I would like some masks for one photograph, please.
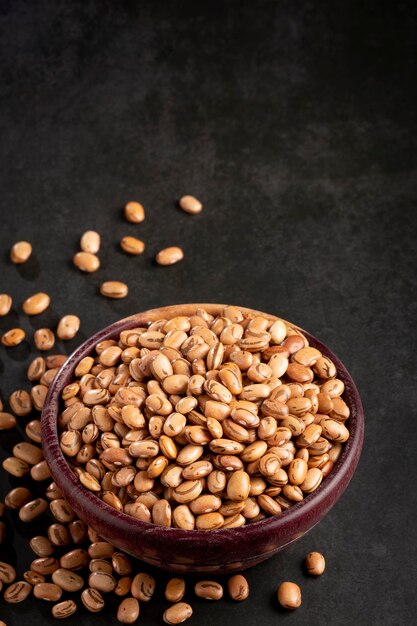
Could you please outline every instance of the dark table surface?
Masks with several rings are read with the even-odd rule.
[[[411,2],[296,2],[290,1],[188,2],[29,2],[4,0],[0,5],[1,105],[0,291],[14,296],[14,312],[0,321],[1,330],[20,324],[32,335],[33,327],[51,325],[64,313],[78,313],[83,323],[78,337],[60,348],[69,351],[94,331],[128,314],[164,304],[201,301],[237,303],[271,312],[298,323],[329,345],[348,366],[361,392],[366,416],[365,446],[358,470],[342,500],[312,532],[271,560],[246,573],[251,586],[250,601],[237,605],[227,601],[208,606],[194,599],[194,626],[230,624],[232,620],[246,626],[276,623],[322,625],[401,625],[417,623],[416,379],[415,375],[417,142],[416,111],[416,5]],[[0,349],[1,391],[4,397],[25,382],[23,370],[34,352],[32,339],[14,350]],[[101,269],[91,276],[80,273],[70,264],[82,231],[95,228],[102,234]],[[0,616],[10,626],[34,626],[51,622],[49,606],[32,600],[12,607],[0,599]],[[278,584],[284,579],[299,581],[303,592],[303,607],[291,615],[279,610],[274,596]],[[25,540],[30,531],[16,524],[12,545],[0,547],[1,554],[16,560],[21,573],[32,559]],[[22,299],[41,289],[52,295],[51,310],[31,320],[20,313]],[[300,565],[306,552],[318,549],[327,556],[327,571],[321,579],[307,579]],[[125,280],[131,289],[128,299],[113,302],[98,296],[98,284],[105,279]],[[180,245],[185,250],[185,261],[170,268],[156,267],[153,254],[166,245]],[[25,266],[12,266],[7,257],[12,242],[28,238],[34,245],[33,259]],[[154,601],[142,608],[140,624],[161,624],[164,575]],[[143,225],[127,224],[120,209],[130,198],[142,201],[148,214]],[[137,235],[147,242],[144,256],[129,259],[117,246],[125,234]],[[206,211],[192,218],[176,209],[177,198],[191,192],[203,200]],[[81,609],[67,624],[116,624],[114,602],[110,611],[94,616]],[[15,435],[0,434],[2,458],[9,452]],[[1,473],[0,496],[14,483]]]

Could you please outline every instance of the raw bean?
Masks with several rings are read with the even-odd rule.
[[[79,479],[83,486],[87,488],[88,490],[93,491],[97,491],[97,492],[101,490],[101,486],[99,482],[92,475],[87,472],[81,472],[79,475]]]
[[[38,498],[24,505],[19,511],[19,517],[22,521],[26,522],[30,522],[32,521],[44,513],[48,508],[48,502],[42,498]]]
[[[91,612],[98,612],[103,609],[105,604],[104,599],[100,592],[97,589],[87,588],[82,592],[81,597],[83,603],[86,608]]]
[[[2,335],[1,340],[2,344],[7,347],[14,347],[20,344],[25,338],[26,334],[24,330],[20,328],[14,328],[9,330]]]
[[[94,572],[90,574],[88,581],[90,587],[99,591],[103,593],[109,593],[113,591],[116,586],[116,581],[112,575],[104,572]]]
[[[183,602],[178,602],[170,607],[164,612],[163,617],[164,622],[170,625],[174,625],[182,623],[191,617],[193,613],[192,607],[188,604]]]
[[[164,499],[161,499],[156,502],[152,508],[152,519],[153,523],[159,526],[170,527],[171,525],[171,507],[168,501]]]
[[[210,600],[220,600],[223,596],[223,589],[221,585],[217,582],[213,581],[200,581],[195,585],[194,590],[195,594],[199,597]]]
[[[80,319],[75,315],[66,315],[60,319],[57,328],[57,335],[59,339],[64,340],[69,340],[75,337],[79,329],[80,325]]]
[[[306,568],[309,574],[316,576],[322,575],[325,570],[325,558],[321,553],[317,552],[311,552],[307,554],[305,561]]]
[[[10,251],[10,257],[11,261],[15,264],[21,264],[27,262],[31,255],[32,251],[32,246],[29,242],[25,241],[19,241],[13,245]]]
[[[105,541],[98,541],[91,544],[88,549],[88,554],[90,558],[111,558],[114,552],[114,547],[109,543]]]
[[[95,231],[90,230],[83,233],[80,240],[80,247],[82,251],[87,253],[96,254],[99,252],[101,240],[99,233]]]
[[[349,432],[345,425],[335,420],[331,419],[326,419],[319,422],[324,436],[332,441],[340,443],[346,442],[349,437]]]
[[[216,512],[211,513],[207,513],[203,514],[197,516],[196,521],[196,528],[199,530],[210,530],[223,527],[224,519],[220,513]]]
[[[31,361],[27,371],[27,376],[29,380],[33,382],[38,380],[42,377],[45,372],[46,368],[46,363],[44,357],[38,357]]]
[[[139,602],[134,598],[125,598],[119,606],[117,613],[117,617],[118,621],[124,624],[133,624],[138,619],[140,610],[139,609]]]
[[[132,571],[132,565],[129,559],[124,553],[120,552],[114,552],[112,556],[112,565],[116,573],[120,576],[128,576]]]
[[[41,430],[41,424],[40,420],[32,420],[25,426],[25,432],[27,436],[31,440],[36,443],[42,443]]]
[[[145,211],[143,205],[138,202],[134,201],[130,201],[125,205],[124,209],[124,213],[125,217],[129,222],[134,223],[140,223],[144,221],[145,217]]]
[[[260,507],[265,511],[271,515],[277,515],[281,513],[281,507],[278,502],[273,499],[273,498],[266,494],[262,494],[258,496],[257,501]]]
[[[9,398],[9,404],[11,409],[14,414],[20,417],[26,416],[31,412],[32,408],[32,403],[30,394],[25,390],[20,389],[13,392],[12,393]]]
[[[48,537],[53,545],[58,546],[65,546],[69,545],[70,541],[70,536],[68,531],[66,527],[61,524],[55,524],[49,525],[48,532]]]
[[[57,584],[51,583],[39,583],[34,586],[33,591],[34,595],[36,598],[48,601],[56,602],[60,600],[62,594],[62,590]]]
[[[90,273],[94,272],[98,270],[100,266],[100,260],[96,255],[89,252],[82,251],[75,254],[73,258],[73,264],[80,270],[84,272]]]
[[[13,455],[17,458],[26,462],[32,465],[36,464],[43,460],[43,453],[41,449],[33,444],[26,442],[22,442],[17,444],[13,447]]]
[[[197,214],[201,212],[203,208],[202,203],[196,198],[190,195],[186,195],[181,197],[179,201],[179,205],[181,209],[185,212],[189,214]]]
[[[11,565],[4,562],[0,561],[0,582],[7,584],[13,583],[16,577],[16,571]]]
[[[84,581],[82,577],[72,571],[63,568],[59,568],[52,573],[52,579],[55,584],[59,586],[62,590],[73,593],[80,590],[84,585]]]
[[[34,334],[34,342],[37,349],[41,351],[47,351],[53,348],[55,344],[55,338],[54,334],[52,330],[48,328],[42,328],[36,330]]]
[[[244,471],[238,470],[233,473],[229,479],[227,485],[227,497],[231,500],[236,501],[243,501],[247,499],[249,495],[250,487],[250,478],[248,473]]]
[[[68,599],[53,606],[52,609],[52,614],[54,618],[59,619],[64,619],[71,616],[76,612],[77,608],[76,603],[72,600]]]
[[[32,550],[37,556],[42,558],[51,556],[54,551],[54,547],[51,542],[47,537],[41,536],[34,536],[30,541],[30,546]]]
[[[236,601],[242,601],[247,599],[249,595],[249,585],[245,577],[239,574],[231,577],[228,581],[228,591],[231,598]]]
[[[9,457],[4,460],[2,464],[3,469],[10,474],[17,477],[22,477],[27,474],[30,470],[30,466],[25,462],[21,460],[14,457]]]
[[[32,586],[28,582],[22,581],[18,581],[9,586],[4,593],[3,598],[8,603],[19,603],[25,600],[30,594],[32,590]]]
[[[130,236],[126,236],[121,239],[120,244],[120,248],[127,253],[133,255],[139,255],[143,253],[145,248],[145,245],[143,241],[135,237]]]
[[[91,559],[89,563],[89,566],[90,572],[95,572],[99,571],[104,572],[110,574],[112,574],[113,570],[112,564],[107,561],[104,559]]]
[[[301,485],[304,481],[306,477],[308,469],[307,462],[300,458],[295,458],[290,464],[288,470],[288,476],[289,482],[293,485]]]
[[[176,527],[185,530],[193,530],[195,527],[195,519],[188,506],[186,505],[180,505],[175,508],[172,515],[175,528]]]
[[[100,288],[100,292],[103,296],[114,299],[118,299],[125,298],[128,294],[128,287],[125,283],[117,281],[106,281],[101,284]]]
[[[56,558],[50,557],[41,557],[31,562],[30,569],[40,574],[45,575],[52,574],[55,570],[59,568],[59,563]]]
[[[80,569],[84,567],[88,564],[88,558],[89,556],[85,550],[80,548],[78,548],[65,553],[60,559],[59,566],[65,569],[76,570]]]
[[[0,431],[3,430],[7,430],[15,427],[17,423],[15,416],[10,413],[4,412],[0,412]]]
[[[156,256],[156,262],[160,265],[166,266],[167,265],[171,265],[176,263],[180,261],[184,258],[184,254],[181,248],[173,246],[174,247],[170,247],[160,250]]]
[[[317,489],[320,485],[323,477],[321,470],[318,468],[312,468],[307,471],[306,478],[300,486],[301,490],[305,493],[311,493]]]
[[[75,515],[73,511],[67,502],[63,499],[59,498],[52,501],[49,506],[52,513],[56,520],[61,523],[68,523],[74,521]]]
[[[50,298],[48,294],[41,292],[39,292],[28,298],[23,302],[22,307],[24,313],[30,316],[41,314],[43,312],[49,307],[50,303]]]
[[[67,359],[66,355],[57,354],[55,355],[49,355],[45,357],[46,366],[48,369],[59,368],[64,364]]]
[[[124,596],[130,593],[131,585],[132,583],[132,579],[128,576],[124,576],[117,581],[117,584],[115,588],[114,593],[119,596]]]
[[[23,577],[25,581],[29,583],[33,586],[38,583],[45,582],[45,576],[42,575],[35,572],[31,570],[27,570],[29,571],[24,572]]]
[[[286,609],[294,609],[298,608],[301,604],[301,591],[300,587],[296,584],[292,582],[283,582],[279,587],[277,593],[279,603]]]
[[[11,310],[13,302],[11,297],[7,294],[0,294],[0,316],[6,316],[9,312]]]
[[[325,356],[321,356],[315,363],[312,368],[320,379],[327,380],[335,377],[337,373],[336,367],[335,366],[331,359]]]
[[[131,592],[133,597],[140,601],[147,602],[151,599],[155,590],[155,580],[150,574],[142,573],[138,573],[134,578],[132,583]]]
[[[166,586],[165,593],[165,597],[169,602],[174,603],[181,601],[185,593],[185,583],[184,579],[180,578],[173,578],[168,581]]]

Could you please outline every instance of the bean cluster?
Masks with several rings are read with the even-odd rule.
[[[105,340],[97,344],[94,355],[85,358],[76,366],[74,380],[61,392],[64,408],[58,419],[61,448],[81,483],[112,507],[140,520],[162,526],[204,530],[239,527],[281,513],[314,492],[333,468],[349,435],[345,422],[349,416],[349,409],[342,397],[344,386],[331,359],[312,347],[298,330],[279,319],[244,314],[235,306],[227,306],[217,318],[198,308],[193,316],[159,320],[121,333],[118,340]]]

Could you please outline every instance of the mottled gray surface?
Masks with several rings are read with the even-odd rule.
[[[320,625],[409,625],[416,621],[416,444],[415,273],[417,164],[416,153],[416,8],[412,2],[207,2],[25,2],[0,2],[1,104],[0,292],[10,292],[16,304],[12,315],[0,319],[1,330],[21,323],[26,330],[48,324],[67,312],[79,314],[83,322],[79,340],[122,316],[157,305],[195,301],[231,302],[266,310],[291,319],[327,343],[349,366],[362,394],[366,415],[366,438],[362,460],[353,482],[339,504],[312,533],[275,558],[248,573],[252,594],[244,604],[194,602],[193,625],[227,625],[234,619],[244,626],[276,623]],[[103,236],[100,272],[87,276],[77,272],[70,261],[82,231],[96,228]],[[50,621],[50,607],[39,602],[10,607],[0,600],[0,616],[10,626],[36,626]],[[0,350],[1,389],[4,397],[24,378],[21,372],[28,360],[29,343],[12,351]],[[284,578],[302,582],[304,603],[294,615],[278,611],[273,591]],[[52,311],[34,320],[20,314],[21,300],[37,290],[48,290],[53,300]],[[321,580],[307,579],[299,566],[304,554],[314,548],[325,552],[329,569]],[[104,279],[125,279],[130,285],[130,298],[119,302],[103,300],[96,289]],[[7,262],[8,248],[17,239],[30,239],[35,253],[28,266],[16,267]],[[31,559],[23,539],[29,531],[16,522],[13,547],[0,547],[0,554],[18,558],[20,571]],[[185,262],[171,268],[155,267],[153,257],[160,247],[178,244],[185,248]],[[140,199],[148,212],[144,225],[125,224],[120,210],[125,200]],[[144,257],[128,258],[117,248],[120,237],[137,233],[148,245]],[[194,193],[204,201],[206,211],[193,218],[177,210],[175,200],[184,193]],[[141,608],[141,624],[161,624],[162,583],[155,602]],[[114,609],[98,617],[81,610],[67,624],[115,624]],[[11,446],[15,436],[0,434],[2,457]],[[1,478],[1,495],[15,482]]]

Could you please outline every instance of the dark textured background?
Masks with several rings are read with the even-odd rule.
[[[67,351],[91,333],[127,314],[162,304],[198,301],[230,302],[263,309],[292,320],[326,342],[348,365],[361,391],[366,415],[366,439],[360,467],[346,494],[324,521],[302,540],[247,574],[252,589],[250,600],[237,606],[228,601],[209,606],[195,599],[192,624],[224,626],[234,620],[245,626],[275,624],[400,625],[416,623],[417,464],[415,324],[416,316],[415,278],[417,167],[416,148],[416,8],[413,2],[202,1],[140,2],[29,2],[4,0],[0,3],[1,99],[0,291],[13,295],[14,313],[0,320],[1,330],[21,323],[26,330],[53,323],[62,313],[77,313],[82,318],[82,330]],[[101,269],[94,275],[83,275],[70,264],[81,233],[90,227],[102,233]],[[12,350],[0,349],[1,389],[4,398],[24,380],[22,371],[29,359],[29,343]],[[50,607],[37,601],[9,607],[0,599],[0,616],[11,626],[36,626],[50,621]],[[294,614],[284,614],[276,605],[274,589],[284,579],[301,582],[304,606]],[[39,289],[51,293],[51,311],[33,320],[21,315],[21,300]],[[329,564],[322,579],[307,579],[299,566],[305,554],[312,549],[323,550]],[[99,297],[97,287],[103,279],[126,279],[131,290],[127,300],[112,302]],[[13,546],[0,547],[1,554],[17,560],[21,572],[32,558],[21,535],[30,532],[16,525]],[[185,248],[185,261],[171,268],[156,267],[152,259],[158,248],[177,244]],[[14,267],[8,260],[8,248],[18,239],[31,240],[35,255],[26,266]],[[148,245],[143,257],[129,259],[117,247],[124,234],[138,234]],[[120,209],[131,198],[144,203],[148,217],[143,225],[126,224]],[[203,200],[206,210],[195,218],[177,210],[175,200],[184,193],[193,193]],[[160,583],[156,601],[142,607],[140,624],[160,624],[165,604]],[[95,617],[82,609],[67,624],[115,624],[114,609]],[[1,433],[2,456],[16,439]],[[1,475],[1,495],[14,483]]]

